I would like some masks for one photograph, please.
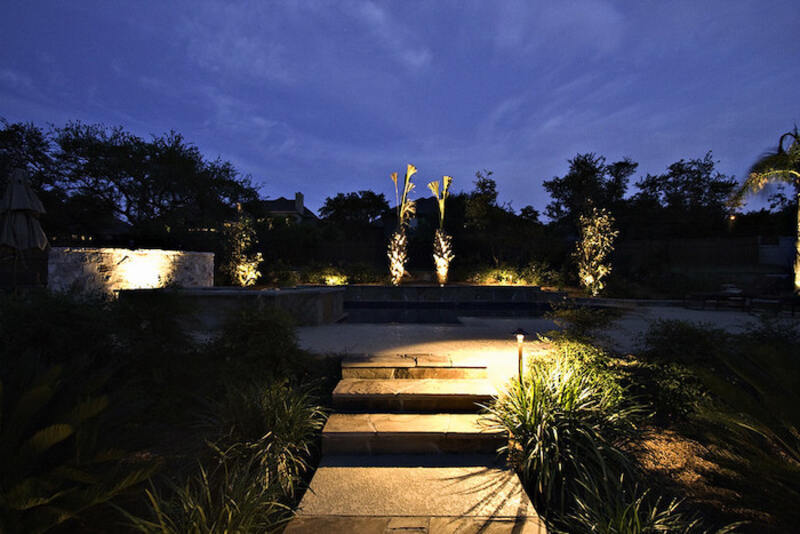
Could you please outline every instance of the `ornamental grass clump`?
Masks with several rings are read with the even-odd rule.
[[[593,296],[597,296],[605,287],[604,279],[611,273],[612,268],[609,257],[613,250],[613,244],[619,232],[614,229],[614,219],[606,210],[593,207],[589,215],[580,215],[580,237],[574,255],[578,265],[579,282]]]
[[[418,171],[414,165],[408,164],[401,195],[399,188],[397,172],[391,174],[391,178],[395,186],[397,206],[397,227],[390,240],[387,253],[389,262],[391,281],[394,286],[398,285],[405,274],[405,267],[408,257],[408,239],[406,233],[408,225],[415,214],[416,209],[415,202],[409,199],[409,194],[414,190],[414,185],[410,178]]]
[[[317,437],[325,422],[325,413],[317,404],[312,390],[308,385],[294,386],[285,380],[270,382],[255,381],[251,384],[230,386],[216,408],[215,426],[224,432],[220,442],[240,446],[233,449],[229,456],[253,460],[259,472],[263,486],[273,488],[283,496],[293,498],[304,474],[310,469],[309,461]]]
[[[452,177],[448,176],[443,176],[441,194],[438,181],[432,181],[427,185],[437,199],[439,212],[439,226],[434,235],[433,256],[437,279],[438,283],[442,286],[447,283],[450,262],[455,258],[452,249],[452,237],[444,231],[445,201],[449,194],[449,188],[452,182]]]
[[[154,486],[146,491],[148,510],[145,517],[136,516],[124,510],[119,510],[128,520],[128,527],[134,531],[150,534],[182,534],[187,533],[202,534],[268,532],[276,530],[291,518],[291,508],[281,503],[273,488],[263,485],[253,458],[247,463],[230,457],[231,451],[216,450],[216,458],[208,465],[200,465],[196,474],[190,477],[181,485],[171,482],[167,484],[167,492],[160,491]]]
[[[634,416],[638,407],[624,405],[617,386],[609,378],[597,375],[590,370],[564,358],[535,363],[521,381],[513,379],[506,390],[488,410],[490,419],[499,427],[508,431],[513,443],[504,449],[516,465],[536,507],[543,514],[559,515],[570,509],[581,490],[579,481],[586,477],[606,477],[629,470],[629,461],[616,445],[623,435],[634,427]]]
[[[592,479],[581,480],[582,494],[576,498],[574,510],[567,515],[563,522],[571,533],[635,534],[656,533],[696,533],[707,532],[696,515],[685,510],[680,499],[655,496],[650,489],[644,489],[638,484],[632,484],[623,476],[604,480]],[[731,527],[716,531],[716,534],[722,534],[733,531]]]

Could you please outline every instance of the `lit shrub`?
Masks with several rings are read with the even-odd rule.
[[[613,243],[619,232],[614,229],[614,220],[608,212],[602,209],[592,208],[591,213],[580,216],[580,236],[574,255],[578,265],[578,274],[581,285],[589,291],[592,296],[598,295],[605,287],[604,279],[611,273],[612,268],[609,257],[613,249]]]
[[[521,268],[506,264],[497,266],[478,269],[467,275],[467,281],[477,284],[484,285],[525,286],[533,286],[558,285],[562,283],[561,277],[544,262],[533,261]]]
[[[344,270],[331,266],[323,267],[310,267],[304,270],[301,275],[304,282],[310,284],[332,286],[346,285],[348,281],[348,277]]]
[[[263,260],[262,253],[253,251],[258,243],[255,227],[253,219],[240,210],[239,217],[236,221],[226,222],[223,229],[225,248],[223,255],[224,259],[221,265],[221,270],[231,284],[243,287],[254,286],[261,274],[259,267]]]

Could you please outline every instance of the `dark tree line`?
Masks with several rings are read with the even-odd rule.
[[[120,129],[74,122],[61,127],[40,128],[32,124],[2,122],[0,130],[0,186],[13,167],[27,167],[34,187],[48,210],[42,222],[55,244],[70,244],[75,235],[100,235],[109,229],[121,228],[126,241],[101,244],[165,247],[220,251],[225,247],[220,241],[225,221],[236,220],[239,206],[255,220],[261,249],[267,262],[284,262],[291,266],[348,261],[352,257],[380,268],[385,259],[386,230],[394,227],[393,212],[384,195],[368,190],[335,194],[327,199],[320,211],[320,225],[298,225],[268,218],[256,188],[229,163],[220,159],[210,160],[175,131],[145,139]],[[695,159],[683,159],[668,166],[663,173],[636,177],[638,164],[628,158],[609,162],[601,155],[586,152],[569,159],[567,173],[542,182],[550,198],[545,210],[546,222],[531,205],[518,211],[498,200],[497,184],[491,171],[479,171],[471,184],[457,176],[455,186],[468,189],[449,196],[445,229],[455,243],[455,270],[476,265],[524,264],[531,261],[545,261],[555,266],[566,264],[576,236],[579,217],[593,207],[606,209],[614,215],[622,239],[656,239],[750,234],[793,235],[793,205],[776,196],[774,209],[738,215],[732,226],[727,201],[737,184],[733,177],[719,173],[711,153]],[[410,268],[427,269],[431,263],[430,243],[437,226],[437,208],[432,198],[418,200],[418,217],[409,236]]]
[[[198,149],[176,132],[144,139],[118,128],[74,122],[44,130],[32,124],[3,122],[0,138],[0,180],[4,180],[12,168],[23,167],[29,171],[33,188],[40,196],[47,209],[43,224],[51,234],[61,234],[62,242],[77,234],[96,235],[121,227],[140,244],[158,243],[177,247],[189,240],[191,231],[220,227],[223,221],[235,217],[237,204],[251,205],[260,198],[249,177],[242,176],[228,161],[205,159]]]

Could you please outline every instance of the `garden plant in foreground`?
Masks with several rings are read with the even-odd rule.
[[[513,379],[488,411],[489,419],[509,432],[512,441],[504,451],[518,470],[532,501],[553,532],[588,533],[689,532],[790,532],[783,525],[792,525],[797,507],[796,421],[791,419],[789,382],[796,380],[798,365],[774,356],[769,369],[754,375],[732,348],[739,344],[747,350],[754,348],[756,333],[736,337],[730,346],[713,336],[699,337],[717,346],[715,350],[703,352],[704,365],[695,367],[685,360],[659,363],[658,372],[652,371],[657,352],[674,360],[672,332],[690,332],[681,325],[656,323],[646,337],[641,357],[616,355],[598,346],[591,336],[594,329],[587,321],[589,315],[597,314],[598,325],[611,319],[603,312],[558,309],[553,314],[568,328],[548,334],[549,354],[532,359],[522,380]],[[643,467],[641,441],[661,431],[688,441],[699,432],[714,461],[726,468],[703,475],[706,484],[735,488],[743,501],[769,512],[773,522],[748,529],[747,520],[758,515],[725,512],[684,499],[691,492],[664,483],[663,477]],[[767,352],[785,354],[791,343],[788,335],[776,336]],[[683,357],[695,353],[691,336],[677,349]],[[755,388],[750,395],[732,395],[733,390],[744,388],[744,379]],[[758,496],[753,479],[769,487],[768,495]],[[774,369],[795,370],[775,383]],[[669,377],[673,368],[683,369],[676,381]],[[783,453],[767,458],[776,447]],[[786,401],[782,408],[776,403]]]

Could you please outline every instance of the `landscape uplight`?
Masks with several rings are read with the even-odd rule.
[[[516,336],[517,341],[518,353],[518,365],[519,379],[522,383],[523,367],[523,347],[524,337],[529,334],[525,330],[521,328],[517,328],[512,334]]]

